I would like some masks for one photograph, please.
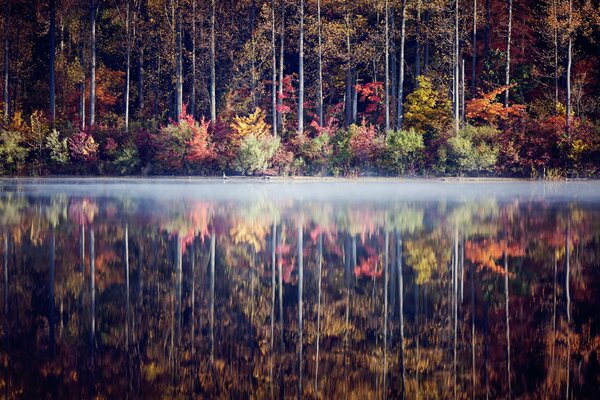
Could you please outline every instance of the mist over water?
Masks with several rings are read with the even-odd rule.
[[[9,398],[232,398],[557,398],[600,398],[600,219],[600,182],[452,181],[417,180],[395,181],[363,180],[296,181],[165,179],[23,179],[0,181],[0,247],[2,267],[2,305],[0,389]]]

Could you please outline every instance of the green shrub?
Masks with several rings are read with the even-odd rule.
[[[278,137],[274,137],[270,135],[264,135],[259,137],[254,134],[249,134],[241,139],[240,143],[234,163],[235,170],[243,174],[251,175],[263,173],[269,168],[272,159],[280,145],[280,141]]]
[[[139,168],[140,164],[140,159],[138,151],[135,145],[128,145],[119,150],[113,164],[119,174],[124,175],[129,175],[137,172]]]
[[[386,138],[384,155],[381,161],[381,167],[385,172],[397,175],[405,174],[408,170],[414,172],[418,167],[419,162],[422,158],[423,152],[425,148],[423,136],[412,128],[407,131],[402,130],[398,131],[389,131]]]
[[[3,129],[0,132],[0,173],[4,174],[9,173],[7,174],[18,172],[23,166],[23,164],[28,155],[29,151],[24,142],[24,137],[20,131],[11,129],[7,130]]]
[[[56,164],[61,166],[66,164],[69,160],[69,154],[67,141],[66,137],[61,140],[59,132],[54,128],[48,135],[45,140],[45,147],[49,152],[50,160]]]
[[[478,172],[492,172],[497,160],[499,151],[495,141],[499,133],[496,128],[489,126],[474,126],[468,125],[460,130],[458,135],[453,137],[448,140],[448,162],[450,170],[457,172],[467,173]]]

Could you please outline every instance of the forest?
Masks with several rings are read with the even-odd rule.
[[[600,2],[596,0],[48,0],[3,0],[1,32],[3,69],[0,128],[0,176],[87,175],[224,175],[397,176],[513,176],[550,179],[597,177],[600,171]]]

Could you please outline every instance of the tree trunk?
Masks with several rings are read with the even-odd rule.
[[[277,68],[276,45],[276,35],[275,0],[271,0],[272,23],[271,30],[271,41],[272,63],[272,124],[273,136],[277,137],[278,133],[277,92]]]
[[[352,123],[352,83],[353,77],[351,48],[350,25],[350,17],[349,12],[347,9],[345,14],[346,36],[346,47],[348,60],[347,61],[348,63],[346,72],[345,95],[345,125],[348,126]]]
[[[216,11],[215,0],[212,0],[211,23],[211,33],[210,56],[210,61],[211,65],[210,76],[211,76],[210,83],[210,92],[211,102],[210,106],[211,110],[211,121],[214,125],[216,122],[216,72],[215,49],[215,17]]]
[[[321,9],[321,0],[317,0],[317,13],[318,35],[318,101],[318,109],[319,125],[324,126],[325,124],[323,112],[323,82],[322,59],[322,32]]]
[[[130,21],[130,0],[127,0],[126,7],[126,71],[125,94],[125,129],[127,133],[129,130],[129,109],[130,87],[130,58],[131,54]]]
[[[389,107],[390,107],[389,84],[389,5],[388,0],[385,0],[385,131],[386,135],[390,128],[390,112]]]
[[[196,118],[196,0],[192,0],[192,50],[191,54],[192,58],[192,83],[191,88],[190,107],[189,114],[194,118]]]
[[[89,120],[89,124],[90,128],[93,128],[95,121],[96,91],[96,21],[96,0],[90,0],[90,24],[91,28],[90,51],[90,91]]]
[[[571,87],[572,53],[573,32],[572,21],[572,0],[569,0],[568,7],[569,5],[568,14],[568,39],[567,62],[567,79],[566,112],[566,128],[569,139],[571,135],[571,114],[572,110],[571,101]]]
[[[210,362],[211,366],[214,365],[214,323],[215,301],[215,274],[216,240],[214,231],[211,235],[210,244],[210,316],[209,314],[210,322]],[[214,0],[213,1],[214,6]]]
[[[455,132],[456,135],[458,135],[460,127],[459,116],[459,110],[460,106],[459,101],[459,80],[460,76],[459,67],[459,50],[460,45],[459,30],[459,0],[455,0],[455,16],[454,39],[454,78],[453,80],[454,84],[453,93]]]
[[[553,25],[554,23],[553,31],[554,53],[554,72],[555,100],[554,108],[556,113],[558,108],[559,98],[559,64],[558,55],[559,51],[558,34],[558,9],[557,0],[553,0]]]
[[[144,106],[144,48],[140,39],[138,42],[138,79],[137,88],[138,92],[137,97],[137,107],[138,113],[142,113],[141,112]]]
[[[280,0],[281,12],[280,40],[279,61],[278,100],[277,123],[279,130],[283,132],[283,116],[282,112],[283,100],[283,92],[284,64],[285,36],[285,0]]]
[[[176,99],[175,116],[175,120],[179,122],[183,109],[183,77],[182,54],[182,37],[181,14],[181,10],[179,2],[177,0],[175,20],[176,28],[176,80],[175,95]]]
[[[427,33],[425,38],[424,59],[424,66],[423,71],[426,75],[427,73],[429,68],[430,50],[430,42],[429,33]],[[431,11],[427,9],[425,17],[425,26],[429,26],[430,16]]]
[[[507,256],[506,251],[504,255],[505,279],[505,288],[506,320],[506,328],[507,350],[507,371],[508,393],[508,397],[510,400],[512,391],[511,386],[511,361],[510,338],[510,333],[509,294],[509,285],[508,287],[509,280],[509,276]]]
[[[54,228],[51,229],[50,246],[50,268],[49,291],[49,319],[48,317],[49,325],[49,331],[50,353],[51,356],[54,356],[55,352],[55,283],[55,255],[56,245],[55,230]]]
[[[473,20],[472,43],[472,75],[471,88],[471,92],[474,96],[476,93],[476,77],[477,55],[477,21],[478,23],[477,14],[477,0],[473,0]]]
[[[300,7],[299,11],[300,17],[299,27],[300,31],[299,50],[299,80],[298,103],[298,135],[302,136],[304,131],[304,0],[300,0]]]
[[[486,0],[485,7],[485,13],[486,17],[485,21],[484,38],[484,54],[487,59],[489,57],[490,49],[490,43],[491,21],[491,0]]]
[[[399,355],[401,370],[401,389],[402,397],[404,397],[405,389],[405,371],[404,362],[405,358],[404,323],[403,278],[403,255],[401,233],[396,233],[396,251],[397,253],[396,258],[398,273],[398,289],[399,305],[400,327],[400,355]]]
[[[9,105],[10,101],[9,94],[9,57],[10,43],[9,36],[10,14],[9,2],[5,0],[4,4],[4,8],[3,12],[4,16],[3,20],[4,26],[4,70],[3,93],[3,101],[4,123],[8,125],[9,119],[9,112],[10,114]]]
[[[128,241],[129,237],[128,230],[128,226],[126,223],[125,227],[124,242],[125,247],[124,260],[125,270],[126,292],[126,314],[125,335],[126,351],[129,352],[129,337],[130,303],[130,295],[129,262],[129,248]]]
[[[55,82],[55,49],[56,15],[56,0],[50,0],[50,27],[49,31],[50,41],[50,49],[49,47],[50,57],[49,64],[50,70],[49,79],[50,101],[50,117],[52,122],[54,122],[56,118],[56,105]]]
[[[406,22],[406,0],[402,0],[401,7],[401,17],[400,40],[400,63],[398,85],[398,90],[397,121],[396,130],[402,130],[403,124],[403,107],[404,91],[405,59],[405,44]]]
[[[80,129],[84,130],[86,126],[85,100],[85,84],[86,86],[85,72],[84,41],[83,37],[84,31],[82,27],[80,30],[81,39],[80,37],[79,48],[80,65],[83,75],[81,81],[79,85],[80,94],[79,101],[79,107]]]
[[[507,0],[508,10],[508,29],[507,33],[506,56],[505,79],[505,84],[506,86],[510,85],[510,74],[511,52],[511,47],[512,25],[512,14],[513,0]],[[508,108],[509,102],[509,94],[510,90],[507,88],[505,92],[504,102],[504,106]]]
[[[91,320],[90,341],[90,345],[93,350],[95,347],[96,326],[95,315],[95,242],[94,229],[90,227],[90,255],[89,253],[90,261],[90,285],[91,307]]]
[[[460,104],[461,104],[460,108],[461,112],[460,114],[461,128],[464,128],[465,124],[465,61],[466,60],[462,59],[461,64],[461,71],[460,75],[461,79],[460,86]],[[461,275],[463,271],[461,268]],[[461,286],[461,290],[462,292],[462,288]]]
[[[421,74],[421,14],[421,0],[417,0],[416,19],[415,23],[416,25],[415,30],[416,28],[415,49],[415,78],[418,78]],[[418,87],[418,79],[415,82],[415,87]]]

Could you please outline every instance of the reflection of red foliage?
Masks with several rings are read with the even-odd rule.
[[[96,214],[98,213],[98,207],[96,203],[89,199],[74,199],[69,205],[68,211],[69,219],[75,222],[80,225],[86,225],[92,223]]]
[[[380,259],[380,257],[376,255],[372,256],[368,256],[367,258],[363,258],[355,268],[354,273],[356,277],[362,277],[360,276],[375,278],[381,277],[383,270],[380,268],[378,268]]]
[[[503,265],[499,265],[495,262],[503,258],[504,253],[510,257],[519,257],[524,255],[524,249],[520,244],[514,243],[509,243],[505,240],[496,241],[490,240],[484,240],[480,242],[468,241],[465,244],[465,255],[467,259],[477,265],[479,271],[480,270],[487,269],[502,276],[506,275]],[[513,276],[515,274],[510,273],[509,276]]]

